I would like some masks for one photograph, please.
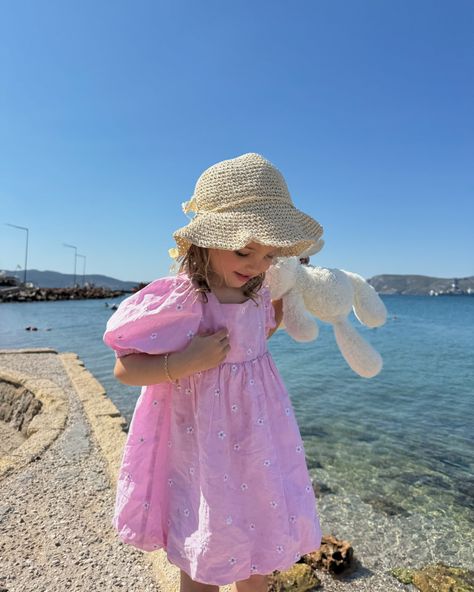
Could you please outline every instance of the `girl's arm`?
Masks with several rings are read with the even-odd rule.
[[[187,347],[181,352],[168,352],[168,374],[174,380],[217,366],[224,361],[230,349],[227,329],[222,329],[212,334],[194,336]],[[122,383],[133,386],[145,386],[169,381],[165,366],[165,355],[155,355],[143,353],[137,353],[117,358],[114,369],[114,375]]]
[[[165,369],[165,355],[153,355],[140,353],[138,354],[132,354],[117,358],[114,369],[114,376],[122,383],[132,386],[145,386],[169,381]],[[174,379],[178,379],[191,374],[194,372],[189,362],[183,354],[184,352],[168,353],[168,371],[170,376]]]
[[[280,325],[283,317],[283,306],[282,299],[278,299],[280,300],[272,300],[272,303],[274,310],[276,325],[273,329],[270,330],[267,336],[267,339],[270,338]]]

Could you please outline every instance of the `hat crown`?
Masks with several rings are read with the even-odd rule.
[[[285,181],[279,170],[271,163],[259,154],[253,153],[248,153],[236,158],[222,161],[206,169],[198,179],[192,200],[196,211],[201,212],[235,211],[268,200],[282,202],[292,205],[292,201]]]

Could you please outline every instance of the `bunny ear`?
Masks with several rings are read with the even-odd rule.
[[[383,366],[383,361],[381,355],[366,341],[359,335],[351,324],[345,318],[333,324],[333,328],[336,341],[341,353],[352,370],[356,373],[365,378],[371,378],[377,375],[381,370]]]

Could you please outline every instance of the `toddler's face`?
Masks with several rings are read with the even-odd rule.
[[[277,249],[275,247],[262,245],[256,242],[252,242],[241,249],[234,251],[215,249],[209,249],[210,265],[213,271],[223,282],[227,287],[240,288],[252,278],[266,272],[276,254]]]

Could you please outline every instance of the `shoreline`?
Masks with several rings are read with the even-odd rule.
[[[0,512],[0,533],[16,532],[15,540],[7,541],[7,556],[12,563],[5,571],[10,579],[0,583],[13,592],[21,581],[24,585],[17,590],[46,590],[50,592],[63,592],[67,577],[74,579],[84,570],[80,583],[92,591],[103,589],[120,579],[129,589],[175,591],[177,583],[177,569],[169,564],[163,550],[147,555],[118,542],[110,523],[116,478],[125,440],[124,419],[107,395],[103,387],[85,367],[75,354],[58,354],[51,350],[1,350],[0,355],[0,374],[15,373],[38,381],[51,394],[51,382],[61,390],[67,400],[67,418],[59,432],[44,450],[38,453],[25,464],[2,479],[2,488],[7,509]],[[317,572],[325,592],[394,592],[398,590],[413,590],[390,574],[390,569],[404,566],[391,561],[390,554],[384,547],[387,538],[380,533],[378,542],[362,540],[355,542],[354,551],[358,564],[351,574],[337,578],[321,571]],[[317,500],[326,519],[334,512],[345,511],[338,500],[329,494]],[[67,516],[59,520],[50,498],[54,498],[60,506],[66,494],[66,510],[81,522],[68,525]],[[368,517],[364,506],[359,518],[367,524],[369,532],[378,516]],[[87,507],[94,509],[92,515],[83,515],[84,486],[87,493]],[[41,574],[35,587],[27,588],[35,573]],[[98,575],[106,574],[108,579],[96,588]],[[96,534],[94,540],[84,531],[84,525]],[[37,539],[45,542],[39,550],[34,543]],[[404,564],[416,562],[416,557],[410,556]],[[49,578],[48,586],[41,588],[40,584]],[[105,555],[107,565],[102,564],[101,554]],[[71,550],[67,552],[67,543],[71,539]],[[144,581],[135,580],[139,572]],[[59,567],[61,575],[55,588]],[[57,533],[52,542],[50,532]],[[69,552],[76,563],[70,563]],[[55,545],[64,538],[65,544]],[[76,553],[79,545],[83,554]],[[35,512],[43,516],[39,521]],[[331,510],[331,504],[339,504]],[[33,542],[25,545],[24,540]]]

